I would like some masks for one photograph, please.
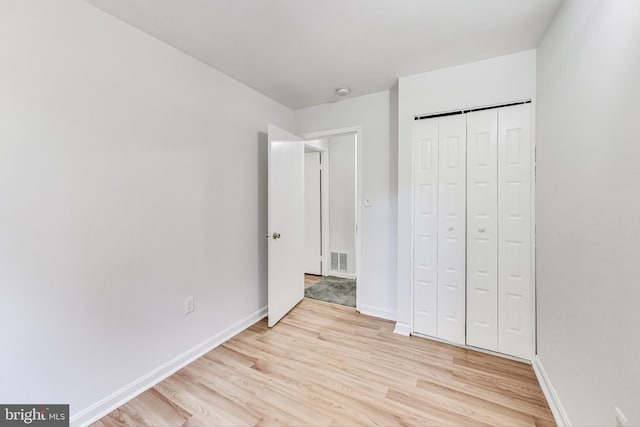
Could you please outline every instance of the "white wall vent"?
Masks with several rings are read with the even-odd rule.
[[[347,272],[347,254],[345,253],[340,253],[339,256],[339,271],[343,272]]]
[[[331,252],[331,271],[347,272],[348,268],[348,254],[346,253]]]
[[[333,271],[339,271],[339,254],[336,252],[331,252],[331,261],[330,259],[331,269]]]

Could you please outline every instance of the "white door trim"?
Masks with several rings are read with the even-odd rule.
[[[347,134],[356,134],[356,163],[355,167],[356,175],[356,212],[355,255],[356,263],[355,276],[357,281],[356,290],[356,309],[359,313],[361,303],[362,287],[367,286],[360,281],[361,255],[361,227],[362,221],[361,212],[363,188],[362,167],[362,126],[350,126],[341,128],[320,131],[301,133],[300,136],[306,140],[316,139]],[[323,261],[323,271],[325,263]]]
[[[531,111],[530,124],[531,128],[530,139],[530,148],[531,152],[530,163],[531,170],[530,181],[530,207],[531,211],[530,216],[531,224],[530,222],[531,256],[530,260],[531,278],[531,326],[532,330],[531,336],[533,341],[531,346],[532,352],[531,359],[535,359],[537,352],[537,316],[536,271],[536,210],[535,206],[536,196],[535,192],[536,182],[536,99],[531,99]]]
[[[304,238],[304,250],[305,274],[322,275],[322,214],[321,210],[322,206],[321,179],[322,175],[321,166],[321,151],[309,149],[305,143],[304,156],[304,196],[305,200],[304,209],[304,213],[305,217],[304,226],[305,233]]]
[[[326,276],[328,275],[330,263],[329,262],[329,177],[329,153],[328,148],[323,148],[314,144],[310,144],[311,140],[303,137],[305,140],[305,149],[307,149],[321,153],[321,169],[322,173],[321,184],[321,246],[322,258],[321,275]]]

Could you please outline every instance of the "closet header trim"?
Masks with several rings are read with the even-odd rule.
[[[415,116],[413,120],[420,120],[441,117],[463,114],[471,112],[493,109],[517,105],[527,104],[531,103],[531,100],[527,100],[525,101],[515,102],[484,107],[481,107],[441,113],[423,116]]]

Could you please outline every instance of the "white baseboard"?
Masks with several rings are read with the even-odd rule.
[[[550,408],[556,423],[560,427],[568,427],[572,425],[550,380],[538,355],[535,355],[532,361],[532,366],[541,388]]]
[[[371,316],[394,321],[396,320],[396,312],[385,308],[367,305],[360,305],[359,309],[360,313]]]
[[[346,279],[354,279],[357,277],[355,276],[357,275],[348,273],[336,271],[329,271],[328,275]]]
[[[396,327],[395,325],[394,333],[395,333],[406,336],[410,336],[411,334],[410,324],[401,322],[396,322]]]
[[[263,307],[220,332],[208,338],[195,346],[158,367],[108,396],[86,408],[70,416],[70,426],[86,426],[98,420],[168,377],[174,373],[257,322],[267,316],[267,307]]]

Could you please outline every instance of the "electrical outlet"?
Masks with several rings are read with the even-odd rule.
[[[626,417],[622,412],[618,406],[614,407],[614,408],[616,419],[616,427],[627,427],[628,425],[628,421]]]
[[[194,311],[194,297],[192,296],[188,297],[187,297],[184,302],[184,308],[185,314],[188,314]]]

